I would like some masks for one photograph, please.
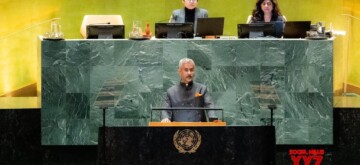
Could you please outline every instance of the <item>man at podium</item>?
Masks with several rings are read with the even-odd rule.
[[[214,108],[214,105],[208,91],[206,86],[202,84],[194,82],[195,68],[195,63],[192,59],[184,58],[179,61],[178,73],[180,77],[180,83],[172,86],[167,91],[165,107],[169,108],[174,107],[193,107]],[[209,118],[217,118],[215,112],[211,110],[208,111],[187,109],[185,110],[166,110],[162,111],[161,116],[161,122],[197,122],[206,121],[206,113]]]

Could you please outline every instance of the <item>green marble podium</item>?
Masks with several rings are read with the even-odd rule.
[[[150,40],[144,41],[122,40],[83,40],[41,41],[41,67],[42,109],[41,113],[42,145],[96,145],[98,141],[98,129],[102,124],[102,112],[97,103],[101,99],[113,99],[113,106],[106,110],[106,126],[146,126],[150,120],[159,120],[159,115],[150,116],[151,107],[161,107],[164,102],[165,92],[168,87],[179,82],[177,71],[178,62],[181,58],[188,57],[194,59],[197,66],[196,71],[196,81],[208,86],[216,106],[224,109],[224,120],[230,126],[255,126],[270,125],[270,112],[266,106],[273,103],[278,107],[274,112],[274,125],[276,129],[276,144],[332,144],[333,106],[333,41],[291,40],[276,39],[272,40],[255,40],[245,39],[243,40]],[[113,97],[107,97],[106,93],[110,93]]]

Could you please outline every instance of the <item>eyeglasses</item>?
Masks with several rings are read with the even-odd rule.
[[[191,3],[197,3],[197,0],[185,0],[186,2]]]

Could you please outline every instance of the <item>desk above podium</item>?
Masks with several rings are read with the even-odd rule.
[[[207,127],[226,126],[226,122],[217,121],[215,122],[171,122],[167,123],[161,122],[149,122],[149,125],[147,126],[154,127]]]

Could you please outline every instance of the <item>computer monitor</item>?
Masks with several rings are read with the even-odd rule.
[[[86,32],[88,24],[89,25],[124,25],[121,15],[85,15],[84,17],[80,28],[80,32],[84,39],[88,38],[87,37],[87,32]]]
[[[158,38],[193,38],[194,36],[194,32],[193,23],[156,23],[155,26],[155,37]]]
[[[281,38],[282,36],[284,24],[283,22],[271,22],[267,23],[261,22],[263,23],[258,22],[260,23],[244,24],[238,24],[238,37],[241,38],[250,38],[269,37],[274,37]]]
[[[213,17],[211,18],[197,18],[196,36],[204,37],[207,36],[218,36],[223,35],[224,21],[224,17]]]
[[[284,34],[284,38],[305,38],[307,36],[306,32],[310,30],[311,22],[312,21],[287,21],[285,24]]]
[[[89,39],[123,39],[124,37],[124,25],[87,25],[86,28],[86,38]]]

